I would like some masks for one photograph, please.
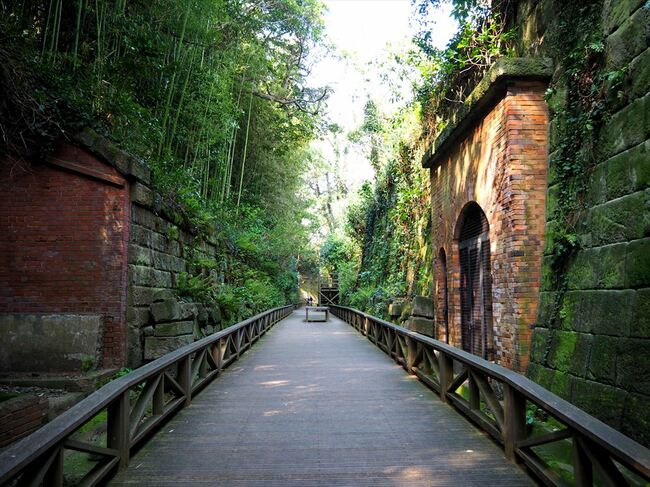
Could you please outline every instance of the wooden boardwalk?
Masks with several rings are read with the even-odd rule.
[[[349,326],[333,316],[328,323],[304,323],[304,312],[295,312],[270,331],[248,352],[202,392],[131,459],[129,467],[114,478],[111,485],[165,486],[195,485],[278,486],[517,486],[534,484],[519,467],[505,460],[502,450],[471,424]]]

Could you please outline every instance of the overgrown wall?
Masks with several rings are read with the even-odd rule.
[[[650,256],[650,55],[648,47],[650,36],[650,2],[642,0],[607,0],[597,7],[602,14],[600,25],[593,25],[602,35],[604,42],[602,70],[612,82],[605,83],[604,92],[594,94],[594,100],[602,100],[607,112],[600,125],[594,127],[593,161],[582,174],[585,190],[579,193],[584,210],[575,215],[573,226],[557,220],[557,206],[566,202],[569,180],[562,177],[562,149],[580,135],[567,129],[560,114],[567,108],[566,71],[570,69],[567,59],[557,57],[567,6],[566,2],[547,0],[541,2],[521,1],[518,8],[518,20],[522,51],[556,56],[556,75],[551,85],[554,90],[549,99],[552,120],[547,203],[547,232],[540,308],[534,332],[528,376],[645,445],[650,445]],[[558,227],[576,234],[577,249],[558,262]],[[574,17],[575,28],[581,28]]]
[[[150,172],[145,164],[118,149],[106,139],[87,129],[72,142],[61,142],[46,162],[6,159],[0,165],[0,330],[3,336],[0,372],[84,372],[91,368],[137,367],[143,363],[145,341],[150,340],[149,359],[193,341],[220,321],[220,315],[193,304],[175,303],[174,291],[181,273],[189,271],[193,260],[200,256],[216,258],[216,246],[177,226],[151,187]],[[159,323],[154,323],[150,309],[154,301],[166,302],[175,314],[171,317],[159,312]],[[165,332],[156,332],[156,324],[162,324]]]

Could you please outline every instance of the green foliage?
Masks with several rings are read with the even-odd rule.
[[[186,249],[191,262],[189,271],[178,276],[176,290],[183,299],[223,305],[232,320],[297,299],[299,263],[310,265],[308,235],[301,222],[307,215],[308,202],[299,194],[306,183],[303,176],[313,162],[308,144],[322,124],[318,112],[329,91],[306,87],[307,60],[313,47],[322,41],[322,4],[317,0],[186,0],[124,1],[0,0],[0,130],[3,134],[0,153],[24,157],[45,156],[56,139],[72,135],[89,125],[150,165],[159,205],[177,226],[168,226],[167,238],[180,241],[180,229],[188,230],[198,238],[216,241],[219,255],[207,257],[196,249]]]
[[[610,90],[616,92],[617,83],[621,82],[624,74],[618,71],[610,73],[603,71],[604,42],[602,32],[598,27],[601,13],[602,0],[576,4],[567,4],[564,8],[556,31],[551,33],[551,43],[557,57],[561,59],[564,72],[547,91],[547,99],[555,110],[553,116],[557,132],[557,145],[551,162],[557,181],[557,203],[551,219],[555,221],[552,232],[554,267],[558,269],[566,263],[568,258],[579,248],[580,243],[577,228],[583,206],[583,197],[587,186],[589,171],[595,164],[595,143],[600,129],[607,117],[608,101],[605,94]],[[554,104],[553,99],[561,92],[564,96],[564,103]]]
[[[213,287],[210,276],[200,275],[191,275],[185,272],[179,274],[176,284],[176,291],[180,297],[190,301],[211,304],[214,302]]]
[[[513,44],[516,32],[507,25],[513,7],[511,2],[505,1],[483,2],[476,0],[453,0],[452,14],[459,24],[459,29],[445,49],[438,49],[433,45],[430,9],[440,5],[439,0],[420,0],[418,3],[420,30],[414,39],[417,49],[408,56],[408,61],[416,65],[420,75],[415,85],[416,99],[422,107],[422,117],[424,133],[431,138],[441,131],[453,114],[485,73],[499,57],[512,55],[514,51]]]

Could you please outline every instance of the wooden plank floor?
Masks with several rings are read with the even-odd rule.
[[[165,486],[193,484],[251,486],[517,486],[534,484],[519,467],[506,461],[501,450],[488,438],[370,343],[348,325],[332,316],[327,323],[304,323],[304,312],[295,312],[277,325],[237,362],[202,392],[131,459],[130,467],[113,479],[112,485]]]

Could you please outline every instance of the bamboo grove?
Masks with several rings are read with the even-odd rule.
[[[241,0],[25,0],[1,0],[0,5],[0,59],[4,67],[0,79],[5,88],[22,81],[26,99],[20,99],[21,86],[13,86],[14,99],[4,102],[2,117],[5,150],[28,150],[33,138],[38,145],[75,130],[81,124],[96,124],[124,147],[152,164],[159,187],[180,205],[240,204],[267,193],[277,198],[278,182],[295,175],[301,164],[296,159],[318,125],[318,110],[328,91],[305,86],[308,55],[322,35],[321,7],[316,1],[274,0],[253,1]]]
[[[297,299],[297,267],[307,265],[310,246],[308,228],[304,224],[310,205],[302,190],[309,160],[309,143],[324,125],[319,113],[329,90],[307,85],[310,67],[323,45],[322,6],[318,0],[0,0],[0,159],[15,161],[44,158],[59,139],[69,138],[89,126],[151,165],[155,187],[167,211],[181,224],[199,233],[209,231],[217,237],[220,253],[213,262],[198,262],[196,275],[187,275],[179,284],[181,292],[215,299],[226,313],[228,321],[238,320],[257,311]],[[218,270],[219,280],[206,282],[201,275],[205,268]]]

